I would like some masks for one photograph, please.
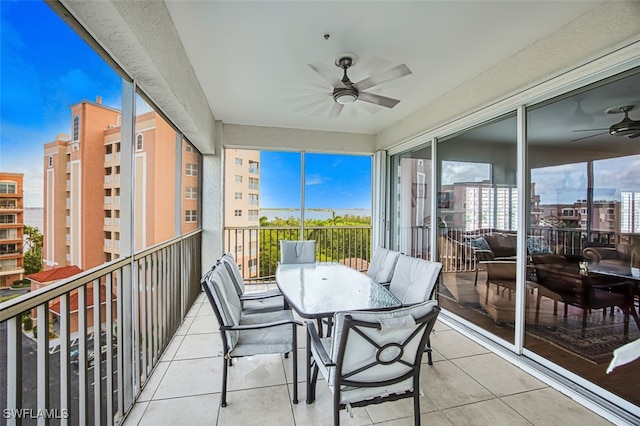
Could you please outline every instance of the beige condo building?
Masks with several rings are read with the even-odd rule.
[[[225,149],[225,182],[224,189],[225,205],[229,206],[224,210],[225,230],[225,251],[232,253],[236,260],[244,277],[249,278],[259,276],[259,218],[260,206],[259,202],[260,186],[260,151],[254,150]]]
[[[24,272],[23,263],[24,259],[23,250],[23,174],[19,173],[14,173],[0,172],[0,287],[7,287],[12,285],[14,281],[21,279]]]
[[[121,179],[121,111],[102,104],[102,99],[98,96],[95,103],[84,100],[71,107],[71,136],[59,134],[54,141],[44,145],[44,218],[43,267],[47,269],[73,265],[85,270],[118,258],[120,251],[120,220],[131,212],[121,210],[120,201]],[[137,115],[133,143],[135,172],[134,231],[132,238],[136,251],[172,238],[175,228],[174,205],[176,201],[176,132],[160,115],[153,111]],[[196,229],[197,223],[198,154],[186,140],[182,148],[182,182],[183,188],[179,189],[183,215],[181,222],[183,232]]]

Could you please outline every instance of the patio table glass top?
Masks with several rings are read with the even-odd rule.
[[[300,316],[307,319],[329,317],[338,311],[380,309],[399,307],[402,303],[384,287],[360,272],[342,264],[330,262],[320,262],[305,264],[279,264],[276,273],[276,283],[287,301]]]

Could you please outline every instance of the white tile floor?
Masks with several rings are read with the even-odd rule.
[[[305,405],[304,346],[306,342],[303,326],[299,333],[299,404],[291,404],[291,361],[279,355],[258,356],[236,359],[229,373],[227,407],[219,408],[222,375],[221,342],[213,312],[205,296],[201,293],[125,421],[125,426],[140,425],[327,425],[332,423],[331,394],[321,381],[317,385],[317,400],[311,405]],[[445,325],[438,322],[431,340],[434,351],[434,366],[423,365],[420,384],[424,394],[421,398],[422,423],[432,425],[559,425],[566,426],[605,425],[609,422]],[[402,400],[355,409],[353,418],[341,410],[341,425],[413,425],[412,400]]]

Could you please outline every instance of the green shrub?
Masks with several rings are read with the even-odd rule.
[[[33,321],[31,317],[27,315],[25,315],[22,321],[24,329],[25,330],[27,331],[32,329],[33,327]]]
[[[33,326],[33,337],[36,338],[37,338],[37,325],[35,326]]]
[[[12,295],[4,296],[0,297],[0,303],[1,303],[14,298],[20,296],[20,294],[14,294],[16,295]]]

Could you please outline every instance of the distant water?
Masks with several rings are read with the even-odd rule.
[[[324,220],[332,218],[334,211],[336,216],[344,216],[346,215],[371,217],[371,209],[305,209],[305,219]],[[260,209],[260,217],[266,216],[269,221],[273,220],[277,217],[284,219],[291,217],[300,218],[300,209]]]
[[[324,220],[332,218],[334,211],[336,216],[344,216],[346,215],[371,217],[371,209],[307,209],[305,212],[305,219]],[[24,224],[37,227],[42,233],[44,220],[42,208],[24,208]],[[260,209],[260,217],[266,216],[268,220],[273,220],[277,217],[284,219],[292,217],[300,218],[300,209]]]
[[[43,208],[24,208],[24,224],[30,226],[37,227],[43,233],[43,225],[44,221],[43,216]]]

